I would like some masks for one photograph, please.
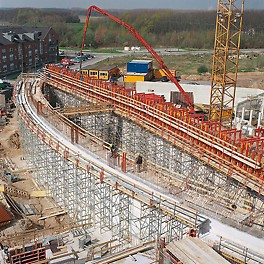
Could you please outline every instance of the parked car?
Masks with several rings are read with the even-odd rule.
[[[68,58],[69,57],[66,57],[61,60],[62,65],[66,66],[73,65],[74,65],[74,61],[73,60]]]
[[[81,60],[81,58],[83,62],[84,60],[85,62],[86,58],[83,54],[83,56],[77,56],[76,58],[77,60]]]
[[[72,57],[70,58],[69,59],[69,65],[74,65],[75,63],[75,59],[76,58]]]
[[[80,58],[79,58],[76,57],[71,60],[75,63],[80,63]]]
[[[93,56],[95,55],[87,54],[82,55],[87,59],[91,59],[95,57]]]

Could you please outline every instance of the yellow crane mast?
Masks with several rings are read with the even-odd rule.
[[[242,27],[242,19],[244,11],[244,0],[218,0],[215,37],[213,61],[211,90],[210,101],[209,120],[215,120],[219,121],[224,125],[231,128],[232,126],[232,118],[233,114],[235,97],[238,67],[240,42]]]

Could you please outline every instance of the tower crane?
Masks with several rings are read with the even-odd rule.
[[[240,42],[242,27],[242,19],[244,11],[244,0],[218,0],[215,38],[212,71],[212,76],[210,102],[209,120],[215,120],[219,121],[226,126],[232,128],[232,119],[233,115],[235,98],[237,77],[239,56]]]
[[[94,10],[103,15],[107,16],[111,19],[124,27],[136,37],[145,47],[152,56],[157,62],[159,66],[163,70],[170,81],[175,84],[178,89],[183,96],[187,104],[190,108],[190,112],[193,113],[194,111],[193,107],[193,103],[192,101],[173,75],[172,74],[161,58],[155,51],[145,40],[133,27],[120,19],[99,8],[96,6],[92,6],[88,8],[86,17],[86,21],[84,29],[84,31],[80,53],[82,54],[82,52],[84,45],[88,26],[91,13]],[[80,63],[80,67],[81,69],[81,65]]]

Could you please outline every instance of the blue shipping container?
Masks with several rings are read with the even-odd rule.
[[[151,61],[147,61],[133,60],[135,61],[128,62],[127,65],[127,72],[144,73],[150,72],[149,71],[151,68],[152,70],[152,63]]]

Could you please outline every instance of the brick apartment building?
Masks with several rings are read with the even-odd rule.
[[[53,62],[57,60],[58,56],[58,36],[52,28],[48,28],[24,27],[4,26],[0,26],[0,77],[11,73],[21,71],[25,72],[31,69],[35,69],[37,65],[41,65],[44,63]]]

